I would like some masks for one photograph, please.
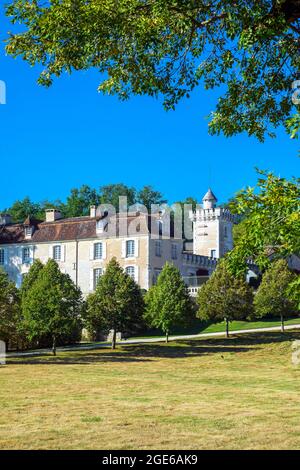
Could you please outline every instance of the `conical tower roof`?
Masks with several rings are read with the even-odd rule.
[[[209,188],[206,194],[204,195],[203,200],[204,201],[212,201],[216,202],[218,201],[216,197],[210,188]]]

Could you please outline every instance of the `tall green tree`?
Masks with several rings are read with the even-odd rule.
[[[30,267],[30,268],[27,274],[23,277],[23,281],[20,290],[20,295],[21,299],[25,298],[25,297],[28,293],[32,287],[33,285],[37,280],[41,271],[43,270],[44,266],[44,264],[38,259],[36,259]]]
[[[118,183],[114,184],[107,185],[100,187],[99,196],[100,194],[100,202],[103,204],[110,204],[114,206],[117,212],[119,209],[119,197],[127,197],[127,201],[128,207],[136,203],[136,189],[132,187],[127,186],[122,183]]]
[[[144,205],[148,210],[150,213],[152,204],[159,205],[166,204],[167,200],[163,199],[163,196],[161,192],[155,190],[152,186],[148,185],[146,185],[139,191],[138,191],[136,199],[138,203],[140,203]]]
[[[199,309],[196,316],[203,321],[220,322],[225,320],[226,326],[226,337],[229,337],[229,323],[234,320],[241,320],[250,317],[253,313],[253,294],[252,290],[248,285],[243,275],[234,276],[228,268],[226,261],[222,259],[219,263],[216,269],[210,278],[200,289],[197,296],[197,302]]]
[[[233,251],[228,256],[231,271],[235,273],[246,272],[246,261],[250,258],[264,270],[270,263],[270,254],[274,257],[284,257],[290,254],[300,252],[300,179],[289,180],[258,170],[260,176],[256,187],[245,189],[236,196],[235,202],[231,207],[233,212],[245,217]]]
[[[100,278],[98,284],[94,293],[90,294],[87,299],[86,322],[89,330],[98,333],[100,329],[104,332],[113,331],[112,340],[112,349],[116,349],[116,335],[118,331],[122,332],[135,329],[143,323],[142,317],[144,305],[142,293],[140,288],[130,276],[125,273],[114,257],[108,264],[104,273]]]
[[[4,271],[0,269],[0,339],[8,344],[14,344],[18,345],[19,335],[20,337],[19,331],[22,319],[19,298],[18,292],[16,288],[14,283],[9,280],[8,275]]]
[[[38,339],[44,335],[49,335],[52,339],[52,350],[54,355],[56,355],[57,340],[65,335],[71,335],[74,330],[78,329],[81,323],[82,305],[83,305],[81,292],[74,284],[69,276],[61,272],[57,264],[54,260],[49,260],[42,270],[40,270],[37,278],[23,299],[22,305],[25,323],[28,335],[30,340]]]
[[[287,290],[287,294],[290,300],[295,303],[296,308],[300,311],[300,276],[297,276],[289,285]]]
[[[25,198],[21,200],[17,200],[13,203],[11,207],[5,209],[2,211],[8,213],[11,215],[13,222],[18,223],[23,223],[28,216],[43,221],[45,218],[45,210],[51,208],[55,208],[62,211],[64,214],[64,206],[60,200],[53,201],[33,202],[29,197],[25,197]]]
[[[82,185],[79,189],[75,188],[71,189],[71,193],[67,198],[65,205],[63,207],[63,212],[66,217],[76,217],[85,216],[89,215],[90,211],[90,206],[95,205],[99,205],[100,201],[100,196],[98,195],[96,190],[87,185]]]
[[[186,286],[182,278],[179,270],[172,264],[166,263],[157,280],[157,284],[150,288],[145,297],[146,308],[145,313],[145,319],[147,323],[154,327],[159,328],[166,334],[166,342],[168,342],[169,334],[172,327],[187,324],[191,319],[194,313],[193,305]]]
[[[42,64],[43,68],[38,83],[49,86],[54,78],[64,74],[96,67],[103,78],[98,90],[108,94],[115,94],[124,100],[132,94],[138,95],[163,96],[165,109],[173,109],[182,98],[188,98],[193,90],[202,83],[205,89],[220,88],[221,95],[212,114],[209,128],[212,134],[223,133],[230,136],[244,131],[262,141],[266,133],[273,135],[273,129],[283,123],[294,136],[300,126],[298,91],[293,89],[299,68],[299,57],[300,8],[298,0],[249,0],[245,2],[235,2],[224,0],[212,0],[208,2],[201,0],[121,0],[117,2],[109,0],[71,0],[51,0],[46,3],[42,0],[10,0],[6,13],[13,23],[18,22],[22,27],[9,35],[6,51],[14,57],[20,56],[31,65]]]
[[[296,314],[298,309],[296,302],[290,299],[287,291],[291,283],[296,280],[296,275],[290,271],[286,262],[284,259],[273,262],[269,268],[264,274],[262,278],[262,281],[254,299],[255,314],[259,317],[266,317],[268,316],[281,318],[281,327],[283,333],[284,331],[284,321],[285,317],[291,316]]]
[[[34,217],[38,216],[41,210],[40,204],[32,202],[29,197],[26,197],[22,200],[16,200],[10,208],[5,211],[11,215],[12,219],[15,223],[23,223],[28,216]]]

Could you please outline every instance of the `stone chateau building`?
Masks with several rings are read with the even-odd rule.
[[[36,258],[45,263],[50,257],[57,261],[62,271],[70,276],[75,284],[79,286],[85,296],[94,290],[98,280],[110,259],[115,257],[124,269],[144,289],[148,289],[156,280],[166,261],[172,262],[178,267],[190,290],[191,294],[195,294],[199,285],[204,282],[216,267],[217,260],[233,247],[232,231],[234,217],[227,209],[216,207],[217,199],[209,188],[203,199],[203,205],[188,214],[192,224],[193,240],[187,241],[181,236],[176,235],[174,228],[165,233],[164,218],[161,212],[153,215],[137,212],[122,213],[110,215],[106,212],[99,213],[94,205],[90,209],[90,216],[63,219],[60,213],[54,209],[46,211],[46,220],[41,222],[29,217],[22,224],[13,224],[9,215],[5,214],[0,217],[0,268],[4,269],[19,288],[24,276]]]

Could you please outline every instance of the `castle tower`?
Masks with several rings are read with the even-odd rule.
[[[216,258],[220,258],[233,248],[233,239],[232,232],[235,219],[228,209],[217,207],[217,199],[212,190],[210,188],[202,199],[203,203],[202,207],[198,205],[196,210],[193,214],[193,252],[196,254]]]

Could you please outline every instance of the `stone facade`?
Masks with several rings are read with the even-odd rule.
[[[194,243],[193,248],[193,253],[204,256],[212,257],[217,259],[222,257],[233,248],[233,238],[232,234],[235,221],[235,217],[231,214],[229,210],[220,207],[216,207],[217,199],[210,189],[203,198],[203,207],[197,207],[196,211],[191,214],[191,217],[193,221],[193,239]]]
[[[67,219],[63,219],[57,211],[47,210],[45,223],[28,218],[23,224],[11,224],[8,216],[3,216],[0,220],[0,265],[19,288],[34,259],[40,259],[44,264],[50,258],[54,258],[58,263],[62,272],[67,273],[80,288],[85,296],[94,290],[98,278],[104,271],[109,260],[115,257],[123,268],[131,275],[142,288],[147,290],[156,280],[164,265],[168,261],[176,265],[184,278],[188,279],[199,276],[209,276],[216,267],[216,259],[232,248],[232,227],[233,221],[229,212],[215,207],[197,210],[192,216],[194,223],[194,251],[185,251],[184,239],[177,239],[173,236],[165,236],[161,234],[153,234],[151,229],[159,219],[159,215],[132,214],[119,214],[111,217],[105,213],[97,215],[96,209],[92,206],[90,216]],[[111,231],[112,226],[115,230]]]

